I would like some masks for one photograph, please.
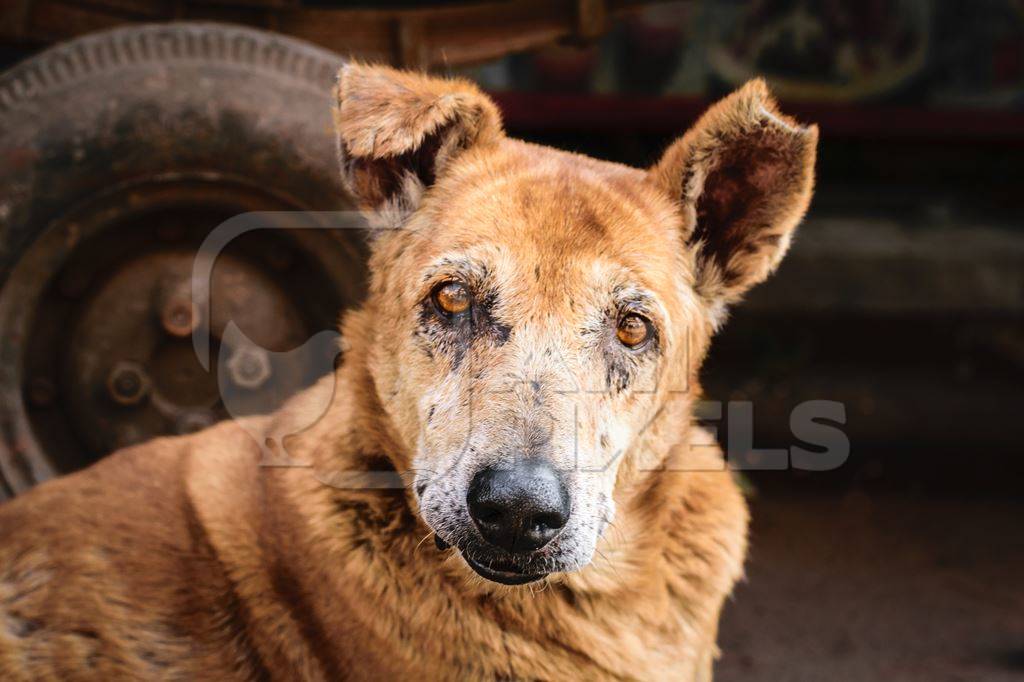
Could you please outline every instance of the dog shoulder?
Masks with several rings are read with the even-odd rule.
[[[41,485],[0,507],[0,677],[7,679],[49,678],[91,670],[97,674],[150,670],[146,667],[124,667],[132,657],[148,665],[143,643],[113,659],[109,653],[133,640],[140,643],[145,637],[133,631],[146,607],[140,596],[124,582],[129,573],[161,580],[161,559],[171,547],[181,546],[179,514],[174,501],[180,493],[177,472],[180,459],[176,447],[165,440],[121,451],[87,470]]]
[[[221,655],[212,641],[197,641],[187,633],[214,629],[202,620],[215,618],[201,595],[223,592],[217,562],[190,505],[185,484],[188,460],[206,433],[184,438],[162,438],[114,453],[89,469],[46,483],[0,506],[0,679],[47,679],[79,675],[101,678],[156,678],[199,672],[190,668],[207,653],[206,665],[216,665]]]

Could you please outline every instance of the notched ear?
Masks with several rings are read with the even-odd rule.
[[[334,115],[342,177],[345,186],[375,227],[394,227],[417,208],[423,191],[431,186],[458,154],[472,146],[491,143],[503,136],[500,115],[494,103],[473,84],[465,80],[435,78],[385,67],[351,63],[341,69],[335,93]]]
[[[754,80],[710,108],[684,136],[672,144],[650,172],[650,177],[679,201],[684,217],[684,241],[696,254],[698,291],[718,310],[738,300],[747,289],[765,279],[776,268],[789,246],[793,232],[806,211],[812,194],[818,130],[816,126],[804,127],[779,112],[763,80]]]

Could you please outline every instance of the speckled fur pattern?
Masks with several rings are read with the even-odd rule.
[[[741,574],[746,549],[747,507],[712,438],[690,423],[701,361],[727,307],[777,266],[810,199],[817,132],[780,115],[762,82],[754,81],[716,105],[649,170],[639,170],[506,138],[496,106],[471,84],[353,63],[340,74],[335,111],[343,182],[379,232],[372,245],[370,295],[341,325],[348,349],[340,368],[271,416],[220,424],[192,436],[160,439],[116,453],[82,472],[45,484],[0,507],[0,679],[70,679],[486,679],[711,679],[719,610]],[[513,588],[483,580],[468,567],[460,551],[474,531],[465,511],[466,486],[475,469],[519,456],[547,457],[565,472],[573,500],[569,526],[522,566],[551,572],[543,581]],[[433,286],[453,278],[468,284],[477,307],[459,326],[445,325],[428,306]],[[636,309],[651,321],[653,337],[641,350],[626,350],[615,339],[616,318]],[[259,434],[294,433],[282,443],[295,467],[262,467]],[[400,474],[405,487],[359,487],[360,472],[385,470]],[[453,548],[435,548],[435,533]]]

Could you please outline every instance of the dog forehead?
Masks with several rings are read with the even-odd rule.
[[[671,201],[646,179],[644,171],[546,147],[506,139],[503,143],[465,156],[446,180],[441,182],[428,203],[431,226],[442,242],[459,248],[484,243],[500,246],[551,276],[570,263],[587,262],[597,258],[648,271],[657,269],[656,260],[673,261],[679,242],[679,216]]]

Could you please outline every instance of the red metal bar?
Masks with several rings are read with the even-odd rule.
[[[514,92],[493,92],[493,96],[500,105],[508,128],[549,131],[639,133],[675,133],[687,128],[711,102],[702,98],[679,96],[561,94]],[[1013,143],[1024,143],[1024,112],[927,109],[878,105],[836,105],[813,103],[785,102],[781,108],[801,121],[814,122],[820,126],[823,136],[855,138],[918,140],[941,139],[960,141],[1003,141]]]

